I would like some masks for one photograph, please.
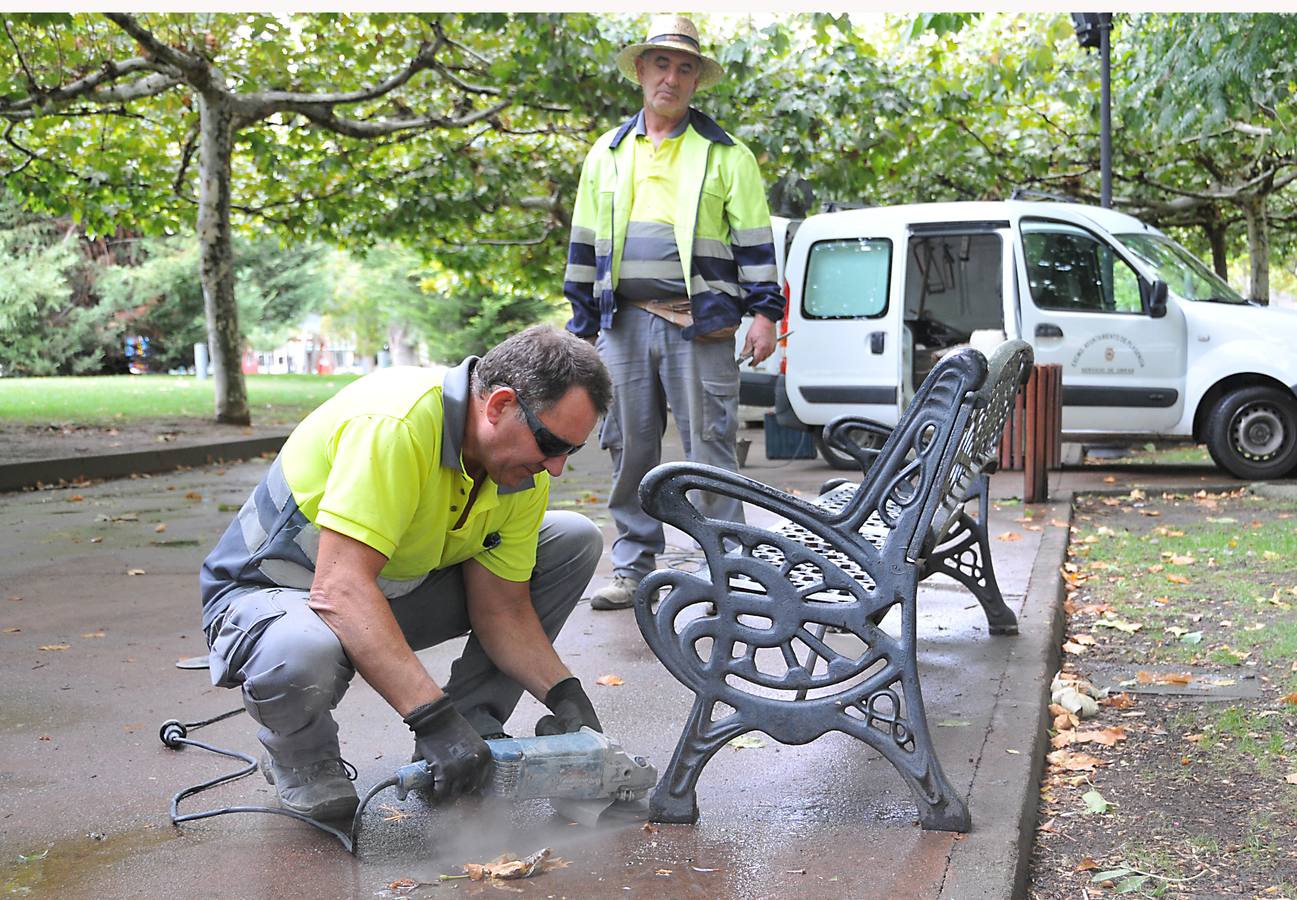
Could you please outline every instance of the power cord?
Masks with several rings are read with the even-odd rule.
[[[381,791],[398,783],[395,776],[378,783],[369,790],[358,805],[348,831],[343,831],[326,823],[289,809],[264,806],[231,806],[215,808],[181,815],[178,808],[181,801],[222,784],[243,778],[257,771],[259,765],[257,759],[245,753],[216,746],[188,737],[189,730],[203,727],[243,713],[244,708],[236,708],[225,713],[197,722],[185,723],[172,719],[163,723],[158,733],[163,744],[173,750],[179,750],[186,746],[192,746],[246,763],[242,768],[181,790],[172,797],[170,808],[170,818],[173,825],[233,813],[265,813],[286,816],[306,823],[336,838],[349,853],[355,854],[357,850],[360,824],[364,810],[372,798]]]

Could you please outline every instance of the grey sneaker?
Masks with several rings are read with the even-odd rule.
[[[614,575],[612,582],[590,595],[590,607],[595,610],[617,610],[630,608],[633,604],[634,595],[640,583],[639,579],[622,575]]]
[[[351,783],[355,777],[355,770],[339,758],[335,757],[298,767],[280,766],[267,754],[261,758],[261,769],[268,783],[274,785],[282,806],[316,820],[342,819],[352,817],[358,804],[358,796]]]

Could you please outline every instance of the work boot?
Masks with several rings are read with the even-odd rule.
[[[640,583],[638,578],[616,574],[611,583],[601,588],[590,596],[590,605],[593,610],[617,610],[630,608],[633,604],[634,595]]]
[[[344,819],[352,817],[358,804],[358,796],[351,782],[356,778],[355,769],[340,758],[335,757],[296,767],[281,766],[267,754],[262,756],[261,767],[267,782],[275,786],[281,805],[288,809],[317,820]]]

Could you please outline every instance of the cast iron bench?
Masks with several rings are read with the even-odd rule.
[[[838,420],[828,436],[862,462],[863,483],[839,486],[810,503],[738,474],[700,464],[672,463],[654,468],[639,489],[644,510],[697,539],[707,560],[707,575],[660,569],[644,579],[635,597],[636,616],[647,643],[671,673],[694,692],[695,700],[674,755],[650,798],[650,817],[659,822],[696,822],[698,815],[695,786],[704,766],[718,749],[741,734],[757,729],[786,744],[805,744],[832,730],[846,732],[874,748],[892,763],[912,790],[924,829],[965,831],[970,827],[968,809],[942,773],[927,727],[916,662],[916,592],[920,578],[937,571],[953,575],[976,592],[996,632],[1011,633],[1017,624],[995,585],[986,538],[986,477],[1015,394],[1031,367],[1031,347],[1016,340],[993,354],[994,372],[978,351],[964,350],[939,362],[877,452],[844,439],[852,428],[881,429],[860,419]],[[776,513],[785,523],[774,531],[705,517],[686,494],[696,489],[724,494]],[[824,638],[829,629],[854,635],[863,646],[858,652],[836,649]],[[897,605],[901,611],[900,633],[893,636],[878,626]],[[980,498],[977,521],[965,514],[965,503]]]

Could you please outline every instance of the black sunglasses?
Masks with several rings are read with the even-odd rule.
[[[573,444],[559,437],[547,429],[524,401],[516,390],[508,385],[504,385],[513,391],[515,400],[522,411],[535,440],[538,448],[547,459],[575,454],[584,446],[584,442],[577,444]]]

